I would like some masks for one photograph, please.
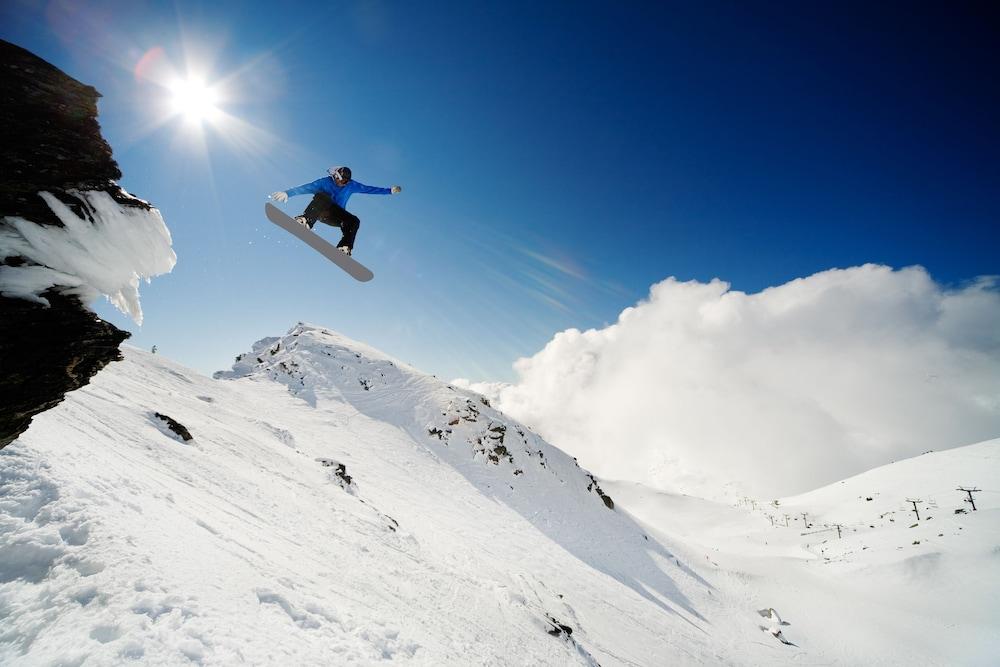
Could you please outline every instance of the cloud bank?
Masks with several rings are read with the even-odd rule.
[[[921,266],[895,270],[885,266],[869,265],[826,271],[754,294],[733,291],[724,281],[680,282],[671,278],[654,285],[647,300],[623,311],[615,324],[599,330],[560,332],[539,352],[514,364],[520,381],[512,385],[469,385],[491,396],[502,410],[525,422],[601,477],[639,481],[656,487],[718,498],[744,493],[773,498],[805,491],[901,458],[1000,436],[1000,295],[995,278],[983,278],[955,290],[936,283]]]

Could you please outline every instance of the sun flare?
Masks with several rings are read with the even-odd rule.
[[[174,112],[182,115],[191,122],[199,123],[203,121],[216,119],[220,112],[217,106],[219,100],[216,92],[202,81],[195,78],[179,79],[170,86],[172,94],[172,105]]]
[[[229,150],[249,159],[256,159],[266,154],[276,138],[267,131],[233,114],[232,107],[247,101],[242,84],[253,70],[252,62],[227,73],[218,71],[214,65],[219,56],[203,48],[192,47],[192,53],[184,53],[180,64],[171,61],[163,47],[157,46],[148,50],[133,67],[137,100],[147,120],[138,130],[138,137],[151,134],[161,128],[170,127],[173,131],[173,145],[187,155],[194,149],[207,158],[210,146],[220,148],[219,141]]]

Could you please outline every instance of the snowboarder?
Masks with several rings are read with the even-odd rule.
[[[347,201],[353,193],[374,194],[397,194],[402,191],[400,186],[395,185],[390,188],[368,186],[352,179],[351,169],[342,165],[328,169],[329,176],[316,181],[272,194],[270,198],[281,203],[286,202],[289,196],[301,194],[314,194],[313,198],[302,214],[294,218],[296,222],[311,229],[317,220],[329,225],[342,228],[342,237],[336,248],[351,256],[360,222],[359,218],[346,210]]]

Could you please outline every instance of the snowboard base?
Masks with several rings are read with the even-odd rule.
[[[301,240],[345,271],[352,277],[361,282],[369,282],[374,276],[372,271],[341,251],[311,230],[299,223],[269,202],[265,206],[265,212],[267,217],[271,222],[284,229]]]

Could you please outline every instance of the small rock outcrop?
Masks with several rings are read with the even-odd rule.
[[[192,440],[193,437],[185,426],[176,420],[167,415],[157,412],[153,414],[157,419],[163,422],[169,430],[179,437],[185,442]]]

